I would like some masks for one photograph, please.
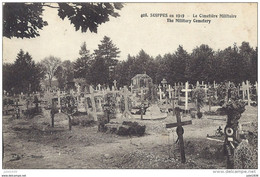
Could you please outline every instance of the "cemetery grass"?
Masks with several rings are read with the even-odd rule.
[[[45,109],[42,114],[30,119],[23,118],[21,119],[15,119],[10,116],[3,116],[3,169],[108,169],[122,168],[127,169],[137,168],[146,169],[221,169],[225,168],[225,158],[222,151],[223,143],[206,139],[207,134],[213,135],[218,126],[222,126],[224,128],[226,116],[214,116],[204,115],[202,119],[192,119],[192,125],[183,126],[185,131],[184,136],[186,159],[186,164],[180,163],[180,155],[177,144],[175,144],[177,137],[175,133],[175,128],[166,130],[165,123],[171,123],[176,121],[175,117],[169,116],[163,120],[135,120],[139,123],[146,126],[146,134],[141,137],[124,137],[114,134],[98,132],[98,128],[96,124],[91,124],[88,126],[73,126],[71,131],[69,131],[68,122],[68,118],[64,115],[59,113],[55,117],[55,128],[51,127],[50,113]],[[257,120],[257,107],[246,107],[246,111],[242,115],[240,122],[252,122]],[[184,116],[182,120],[185,120]]]

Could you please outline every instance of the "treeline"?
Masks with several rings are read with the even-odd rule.
[[[22,49],[18,54],[16,60],[13,64],[3,64],[3,90],[14,93],[40,91],[42,87],[40,80],[47,80],[51,87],[53,80],[58,80],[58,87],[63,90],[67,88],[76,79],[81,80],[83,84],[92,85],[103,84],[112,86],[113,80],[117,80],[117,86],[130,85],[131,79],[137,74],[146,73],[153,79],[153,83],[158,84],[165,78],[169,84],[188,81],[195,84],[198,81],[211,82],[215,81],[218,83],[227,80],[236,83],[240,83],[243,81],[248,80],[253,83],[257,80],[257,48],[252,48],[248,42],[243,42],[239,47],[235,44],[223,50],[215,51],[207,45],[202,44],[201,46],[194,48],[192,52],[188,53],[182,46],[178,47],[175,52],[167,54],[163,56],[160,55],[154,58],[142,50],[135,56],[128,55],[127,59],[120,61],[118,60],[120,51],[109,37],[105,36],[96,50],[92,53],[87,49],[86,43],[83,43],[79,51],[79,57],[74,63],[70,60],[66,60],[62,62],[59,58],[52,56],[47,57],[38,63],[34,62],[28,52],[26,54]]]
[[[158,56],[154,58],[148,55],[145,51],[141,50],[137,56],[128,56],[127,60],[119,63],[116,68],[116,79],[122,85],[130,84],[131,78],[140,73],[146,73],[152,78],[154,83],[160,84],[164,77],[170,85],[176,82],[183,82],[188,81],[195,84],[198,81],[211,82],[212,84],[215,80],[218,83],[227,80],[236,83],[240,83],[243,81],[248,80],[254,83],[257,79],[257,48],[251,48],[248,42],[244,42],[238,47],[237,45],[231,46],[223,50],[215,51],[207,45],[202,45],[193,49],[192,53],[189,53],[180,45],[174,53],[165,54],[164,56]]]

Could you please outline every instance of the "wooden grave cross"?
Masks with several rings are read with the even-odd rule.
[[[170,86],[172,85],[167,86],[169,87],[167,91],[169,92],[169,98],[170,100],[173,96],[172,97],[173,94],[171,93],[175,90]]]
[[[246,88],[245,82],[242,82],[242,87],[241,91],[242,89],[243,100],[245,100],[245,93],[247,90],[247,86]]]
[[[178,136],[179,143],[180,147],[181,161],[183,163],[187,162],[186,161],[185,155],[184,142],[183,138],[184,130],[182,126],[188,125],[192,124],[192,120],[184,121],[182,123],[180,113],[181,109],[178,107],[176,107],[175,110],[176,117],[177,121],[177,123],[172,123],[166,124],[166,128],[170,128],[177,127],[176,132]]]
[[[132,93],[133,93],[133,89],[134,85],[133,87],[132,82],[130,86],[131,92]]]
[[[141,87],[141,121],[143,118],[144,104],[144,98],[143,87]]]
[[[94,121],[98,121],[97,117],[97,113],[95,100],[94,96],[95,98],[94,94],[94,90],[92,86],[89,87],[90,91],[90,98],[93,111],[92,112],[94,119]]]
[[[200,86],[199,81],[197,81],[196,86],[196,88],[199,88]]]
[[[248,79],[246,82],[247,96],[248,100],[248,104],[250,107],[250,101],[251,103],[250,96],[250,85]]]
[[[162,100],[162,96],[161,85],[159,85],[158,87],[159,89],[159,93],[158,91],[160,98],[160,103]]]
[[[189,110],[188,109],[188,92],[192,91],[193,90],[189,89],[189,84],[187,81],[185,84],[185,89],[180,90],[183,92],[185,92],[185,111]]]
[[[117,85],[116,87],[117,81],[115,79],[113,82],[115,90],[116,88],[117,90]]]
[[[207,101],[207,96],[208,88],[206,84],[204,86],[205,93],[205,97]]]
[[[128,90],[126,86],[124,86],[123,93],[124,100],[124,104],[125,108],[123,113],[122,116],[123,117],[127,117],[127,113],[132,119],[133,117],[130,111],[129,112],[128,103]]]
[[[99,91],[101,91],[101,85],[99,83],[97,86]]]

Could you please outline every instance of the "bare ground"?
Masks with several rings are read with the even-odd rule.
[[[205,116],[201,119],[193,119],[192,124],[184,127],[185,131],[184,136],[185,143],[186,163],[184,164],[180,162],[180,157],[178,147],[175,143],[177,136],[175,132],[175,128],[169,129],[165,128],[165,123],[176,122],[175,117],[169,116],[163,120],[135,120],[141,124],[146,125],[146,132],[145,136],[139,137],[122,137],[114,134],[98,132],[98,125],[92,125],[88,127],[78,126],[73,126],[71,131],[69,131],[67,117],[62,114],[55,115],[55,128],[50,127],[50,119],[49,112],[44,110],[43,114],[30,119],[23,118],[21,119],[15,119],[10,116],[3,116],[3,169],[87,169],[122,168],[131,168],[165,169],[169,168],[178,169],[192,168],[207,169],[220,169],[225,168],[225,158],[222,153],[222,147],[223,143],[206,139],[207,134],[213,135],[215,130],[221,125],[224,129],[225,121],[225,116]],[[245,123],[250,122],[257,121],[257,107],[246,107],[246,111],[243,114],[240,121]]]

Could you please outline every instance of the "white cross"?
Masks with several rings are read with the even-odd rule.
[[[240,89],[244,92],[242,92],[243,96],[243,100],[245,100],[245,93],[247,90],[247,86],[246,88],[245,82],[242,82],[242,89]]]
[[[169,92],[169,99],[173,98],[172,97],[172,93],[174,90],[174,88],[173,90],[169,84],[168,88],[169,87],[167,91]]]
[[[177,88],[177,86],[175,82],[174,84],[174,100],[176,98]]]
[[[118,88],[116,86],[117,82],[115,79],[113,82],[115,88]]]
[[[185,92],[185,110],[188,110],[188,92],[192,91],[193,90],[189,89],[189,84],[187,81],[185,84],[185,89],[180,90],[183,92]]]
[[[255,86],[256,91],[256,95],[258,95],[258,84],[256,80],[254,87]]]
[[[197,81],[196,86],[198,88],[200,86],[199,81]]]
[[[159,92],[156,93],[159,93],[160,99],[161,102],[162,100],[162,95],[161,86],[159,84]]]
[[[133,89],[134,85],[133,87],[132,82],[130,86],[131,92],[132,94],[133,91]]]
[[[205,86],[204,84],[205,96],[207,99],[207,93],[208,89],[206,84]]]
[[[251,102],[250,97],[250,89],[249,91],[250,87],[248,79],[246,82],[247,86],[246,84],[247,90],[247,94],[248,100],[248,104],[250,107],[250,100]]]
[[[215,80],[213,84],[214,88],[216,88],[216,85]]]
[[[100,84],[97,85],[98,87],[99,92],[101,89],[101,85]]]

